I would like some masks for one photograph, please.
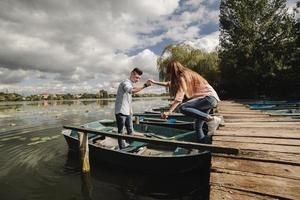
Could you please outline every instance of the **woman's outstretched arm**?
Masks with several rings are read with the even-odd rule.
[[[170,81],[166,82],[161,82],[150,79],[147,81],[149,81],[154,84],[166,87],[170,87]]]

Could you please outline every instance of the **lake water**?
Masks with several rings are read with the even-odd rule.
[[[68,147],[61,133],[62,125],[81,125],[88,122],[103,119],[114,119],[114,100],[95,100],[77,101],[55,101],[33,102],[0,102],[0,200],[64,200],[99,199],[108,200],[143,199],[147,200],[158,199],[182,199],[187,200],[206,199],[207,193],[207,185],[202,183],[207,181],[208,177],[196,172],[181,175],[149,174],[142,174],[107,165],[99,166],[91,166],[91,174],[87,177],[81,175],[78,158],[68,152]],[[166,99],[158,98],[147,98],[143,99],[134,99],[133,106],[134,112],[141,112],[156,107],[165,106],[169,103]]]

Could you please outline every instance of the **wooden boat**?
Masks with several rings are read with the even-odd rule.
[[[194,122],[192,121],[185,121],[177,120],[176,118],[172,118],[170,117],[167,119],[156,118],[152,118],[140,116],[139,118],[139,122],[140,124],[144,124],[160,126],[173,128],[177,129],[190,130],[194,130]]]
[[[257,110],[276,110],[291,109],[295,109],[300,108],[300,101],[298,100],[288,100],[286,101],[271,101],[253,102],[247,104],[247,105],[250,109]]]
[[[165,112],[169,110],[169,107],[160,107],[156,108],[153,108],[152,111],[145,111],[148,112],[157,112],[161,113]],[[173,112],[177,114],[178,114],[182,113],[179,111],[179,107],[177,107]],[[216,107],[212,109],[211,109],[209,114],[214,114],[216,109]]]
[[[251,105],[248,107],[252,110],[278,110],[291,109],[295,109],[300,108],[300,105]]]
[[[161,118],[161,114],[160,112],[152,111],[146,111],[143,113],[134,113],[133,115],[135,118],[135,122],[140,121],[140,123],[145,124],[150,124],[160,126],[175,128],[179,129],[194,130],[194,118],[187,116],[184,115],[180,113],[173,113],[167,118],[169,119],[163,119]],[[208,131],[208,127],[206,123],[204,123],[203,128],[205,135]],[[222,116],[219,115],[217,116],[222,118],[222,121],[220,125],[220,126],[224,126],[224,120]]]
[[[146,111],[143,113],[134,113],[133,116],[140,116],[150,118],[161,118],[161,112],[155,111]],[[168,118],[170,119],[174,119],[184,121],[193,122],[194,120],[194,118],[187,116],[181,113],[173,113],[171,114],[170,114]]]
[[[300,100],[286,100],[282,101],[264,101],[250,102],[246,103],[248,102],[243,102],[244,104],[248,104],[250,106],[257,106],[272,105],[279,106],[294,105],[296,106],[300,104]]]
[[[115,165],[129,169],[132,169],[145,172],[156,172],[171,173],[186,172],[195,169],[208,168],[210,164],[210,151],[205,151],[194,150],[173,146],[166,146],[147,143],[135,141],[131,141],[130,145],[124,149],[119,150],[118,146],[117,139],[100,135],[88,133],[89,155],[91,162],[103,162]],[[165,127],[142,124],[134,124],[135,135],[138,135],[156,138],[160,138],[178,141],[184,141],[195,142],[196,140],[195,132]],[[111,122],[106,122],[97,121],[85,124],[82,127],[95,130],[99,130],[112,133],[117,129],[113,127],[115,124]],[[78,151],[78,132],[75,130],[64,129],[62,132],[68,144],[70,150]]]
[[[267,111],[269,115],[274,116],[300,116],[300,110],[299,108],[297,109],[293,109],[277,110],[271,110]]]

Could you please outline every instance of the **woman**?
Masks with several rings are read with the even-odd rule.
[[[170,107],[168,112],[164,112],[162,115],[162,118],[167,118],[176,108],[180,103],[181,105],[179,109],[181,113],[195,118],[195,129],[199,142],[204,143],[208,143],[208,137],[203,133],[202,129],[204,122],[207,122],[208,128],[208,135],[212,135],[218,127],[221,121],[219,117],[209,115],[210,110],[216,106],[220,100],[215,90],[210,85],[202,76],[195,72],[185,67],[177,61],[171,61],[167,68],[167,72],[170,76],[170,81],[166,82],[160,82],[152,80],[148,80],[154,84],[167,87],[170,87],[171,96],[176,96]],[[182,102],[185,96],[188,100],[187,102],[183,103]]]

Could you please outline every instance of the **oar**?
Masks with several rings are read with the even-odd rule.
[[[108,132],[91,129],[72,126],[63,126],[63,128],[77,131],[86,133],[90,133],[116,138],[125,139],[129,140],[142,142],[154,144],[171,146],[176,147],[180,147],[189,149],[193,149],[208,150],[214,153],[237,154],[239,153],[239,149],[235,148],[220,146],[204,144],[191,142],[180,141],[170,140],[166,140],[136,136],[131,135],[119,134]]]
[[[145,133],[144,132],[144,136],[149,137],[156,137],[154,138],[169,140],[174,138],[170,138],[163,136],[152,133],[147,133],[149,132]]]

